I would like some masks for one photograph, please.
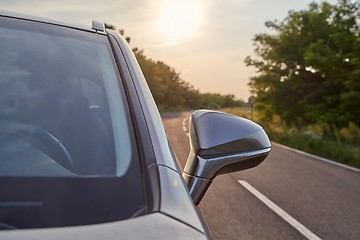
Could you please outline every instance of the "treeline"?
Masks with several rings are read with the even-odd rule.
[[[187,82],[181,78],[180,74],[173,68],[161,61],[157,61],[150,58],[145,55],[143,50],[137,48],[133,48],[133,51],[137,59],[147,81],[156,103],[160,111],[169,111],[191,109],[197,109],[201,108],[214,109],[226,107],[238,107],[247,106],[244,101],[235,99],[235,95],[224,95],[213,93],[202,93]],[[106,24],[106,28],[115,29],[114,25]],[[119,33],[124,36],[124,30],[119,30]],[[130,43],[130,37],[124,37]]]
[[[184,109],[191,109],[206,108],[215,109],[225,107],[237,107],[246,105],[242,100],[236,100],[234,95],[224,95],[209,93],[201,93],[187,82],[183,80],[178,72],[163,62],[154,60],[145,56],[143,51],[135,48],[133,50],[140,65],[157,104],[160,110],[164,111]]]
[[[270,120],[276,114],[289,125],[296,126],[325,123],[331,126],[346,127],[351,122],[360,127],[360,12],[359,5],[348,0],[340,0],[335,5],[327,2],[318,3],[311,3],[306,10],[289,12],[288,16],[282,21],[272,21],[265,23],[273,34],[257,34],[254,39],[254,46],[257,57],[247,57],[246,64],[257,69],[258,74],[251,79],[249,84],[252,92],[257,98],[257,108],[262,114],[262,118]]]

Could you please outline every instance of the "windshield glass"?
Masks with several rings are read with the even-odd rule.
[[[81,225],[121,220],[143,214],[145,207],[140,164],[127,102],[117,66],[107,36],[50,24],[0,17],[0,204],[0,229],[39,228]]]
[[[84,34],[71,34],[52,31],[0,27],[0,152],[1,156],[0,165],[0,176],[57,176],[64,175],[69,176],[92,175],[123,175],[129,167],[132,151],[127,115],[124,106],[124,94],[120,94],[118,75],[106,37],[97,35],[89,37]]]

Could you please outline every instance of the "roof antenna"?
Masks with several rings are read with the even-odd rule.
[[[104,24],[94,20],[92,20],[92,29],[96,31],[98,31],[105,32],[105,26]]]

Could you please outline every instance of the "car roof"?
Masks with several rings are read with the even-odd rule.
[[[18,13],[2,10],[0,8],[0,17],[4,17],[18,19],[27,20],[29,21],[43,23],[66,27],[79,30],[91,32],[95,32],[105,34],[105,28],[101,31],[100,27],[98,26],[102,25],[101,23],[94,21],[92,23],[92,27],[86,26],[87,25],[73,24],[65,23],[63,22],[49,19],[37,17],[25,14]]]

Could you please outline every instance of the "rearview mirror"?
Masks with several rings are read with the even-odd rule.
[[[249,120],[236,116],[220,112],[203,110],[193,112],[189,121],[190,147],[190,152],[182,175],[188,186],[191,195],[195,204],[199,203],[212,181],[217,175],[227,173],[243,170],[257,166],[266,158],[271,149],[271,144],[264,130],[257,124]]]

